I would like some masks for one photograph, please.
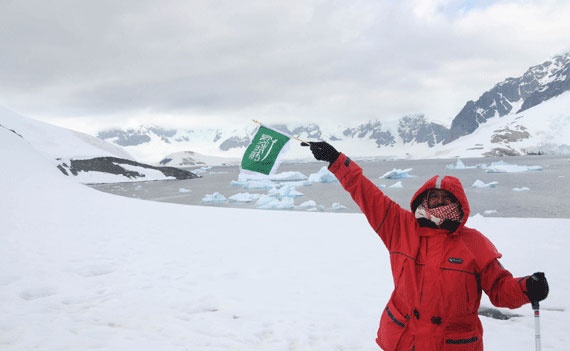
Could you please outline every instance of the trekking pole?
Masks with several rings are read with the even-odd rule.
[[[541,345],[540,324],[540,319],[539,302],[537,301],[532,301],[531,303],[534,314],[535,337],[535,345],[536,351],[541,351]]]

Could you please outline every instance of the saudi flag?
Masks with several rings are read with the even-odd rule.
[[[274,172],[278,165],[279,157],[290,139],[290,137],[264,126],[260,125],[251,143],[245,151],[241,164],[242,169],[267,175]]]

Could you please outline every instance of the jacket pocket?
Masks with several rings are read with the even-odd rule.
[[[483,337],[476,332],[473,331],[469,332],[446,333],[444,337],[444,351],[479,351],[483,350],[482,338]]]
[[[401,313],[393,304],[392,300],[390,300],[383,312],[380,322],[380,327],[377,336],[377,344],[383,349],[387,351],[393,351],[399,349],[399,345],[403,335],[407,327],[410,317]]]

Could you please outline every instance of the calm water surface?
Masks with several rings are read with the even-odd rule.
[[[455,170],[446,167],[455,164],[456,160],[443,159],[431,160],[355,160],[363,169],[365,175],[381,188],[385,193],[405,208],[409,208],[410,198],[425,181],[435,175],[452,175],[458,177],[462,182],[471,207],[471,215],[478,213],[491,217],[570,218],[569,196],[570,192],[570,156],[523,156],[519,157],[461,159],[465,166],[473,166],[500,161],[519,166],[541,166],[543,170],[520,173],[487,173],[481,168]],[[201,201],[206,194],[218,192],[227,197],[244,192],[266,194],[266,190],[247,190],[231,185],[231,181],[238,179],[239,167],[230,167],[214,167],[198,179],[106,184],[90,185],[95,189],[119,195],[148,200],[193,205],[245,208],[255,209],[255,202],[245,203],[206,204]],[[295,199],[295,206],[312,199],[326,210],[331,208],[333,203],[339,203],[347,208],[340,212],[359,212],[358,208],[338,183],[318,184],[295,188],[305,195]],[[318,172],[327,162],[311,162],[309,163],[283,163],[277,172],[296,171],[308,175]],[[382,179],[378,178],[390,170],[412,168],[410,174],[414,177],[398,180]],[[497,182],[495,188],[477,188],[472,186],[478,179],[486,184]],[[399,180],[402,184],[402,188],[389,188]],[[515,191],[514,188],[528,188],[528,191]]]

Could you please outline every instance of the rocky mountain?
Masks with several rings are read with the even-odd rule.
[[[430,148],[442,142],[448,136],[448,129],[442,125],[428,122],[424,115],[411,115],[409,116],[405,116],[399,121],[398,130],[398,134],[404,143],[426,143]]]
[[[395,137],[393,136],[391,131],[382,129],[382,123],[379,121],[371,121],[367,123],[359,125],[353,128],[346,128],[342,133],[343,137],[348,138],[370,139],[374,141],[378,147],[383,147],[393,146],[396,142]]]
[[[557,55],[541,64],[529,68],[521,77],[509,78],[497,84],[490,90],[486,92],[476,101],[468,101],[463,108],[453,120],[448,136],[443,143],[449,143],[462,136],[473,133],[480,125],[495,117],[501,117],[513,113],[519,113],[525,111],[565,92],[570,90],[570,52],[563,55]]]
[[[199,151],[200,154],[224,157],[239,157],[243,151],[249,144],[256,128],[238,130],[208,129],[199,130],[181,129],[167,129],[155,126],[143,126],[138,128],[105,130],[98,133],[98,137],[112,143],[122,146],[137,159],[144,159],[148,161],[150,155],[155,163],[163,163],[163,158],[171,158],[170,154]],[[353,126],[343,126],[329,127],[325,129],[314,123],[309,123],[305,125],[270,125],[276,130],[303,140],[327,140],[331,141],[358,140],[371,143],[369,147],[379,149],[392,148],[399,144],[425,144],[428,148],[440,143],[446,138],[448,131],[443,125],[429,122],[423,114],[403,116],[400,120],[386,124],[380,121],[371,121]],[[183,158],[185,155],[179,155],[174,158]]]
[[[373,120],[363,123],[334,126],[311,123],[300,125],[270,125],[275,129],[304,140],[328,140],[357,156],[432,157],[441,157],[461,152],[462,139],[467,140],[470,145],[466,151],[476,157],[495,155],[518,155],[527,153],[560,152],[566,149],[567,142],[560,141],[555,146],[552,140],[558,140],[553,130],[558,130],[558,135],[565,135],[566,128],[570,128],[565,122],[570,114],[565,95],[570,95],[570,53],[555,56],[538,65],[531,67],[520,77],[506,79],[484,93],[475,101],[468,101],[452,121],[450,128],[430,121],[422,114],[406,115],[395,121]],[[255,124],[240,129],[218,128],[190,129],[170,129],[157,126],[141,126],[135,129],[117,129],[100,131],[97,137],[121,146],[137,159],[158,163],[168,155],[189,151],[211,156],[240,158],[257,128]],[[188,156],[180,154],[175,159],[181,159]],[[545,139],[545,135],[551,135],[550,139]],[[541,110],[541,115],[533,112]]]
[[[146,143],[151,142],[150,134],[153,134],[157,136],[163,141],[167,143],[171,143],[169,139],[175,136],[177,132],[175,129],[166,129],[152,126],[135,129],[128,129],[124,131],[118,130],[110,130],[100,131],[97,136],[99,138],[105,140],[111,139],[116,144],[122,146],[134,146]]]

